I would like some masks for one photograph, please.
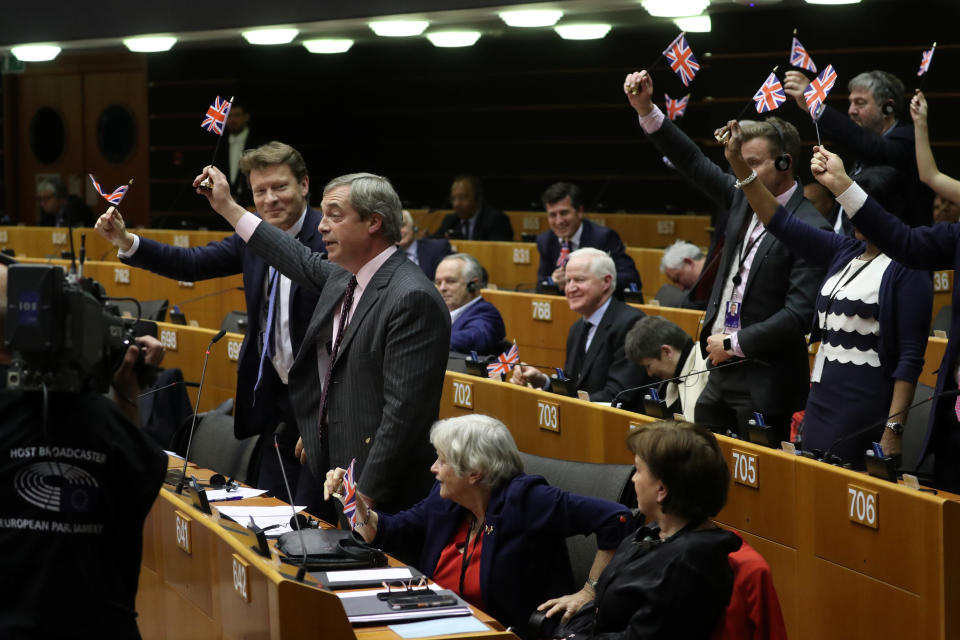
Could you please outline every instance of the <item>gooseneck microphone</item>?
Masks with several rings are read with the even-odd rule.
[[[192,423],[188,440],[188,445],[185,453],[183,466],[180,477],[177,483],[176,490],[177,495],[182,493],[185,483],[187,466],[189,461],[189,454],[195,429],[197,422],[199,406],[204,382],[205,374],[212,346],[225,336],[226,331],[222,328],[211,340],[206,349],[201,375]]]
[[[226,293],[235,290],[243,291],[245,287],[239,286],[232,286],[191,298],[180,302],[175,305],[179,307],[187,304]]]
[[[299,519],[294,506],[294,501],[279,449],[278,434],[283,433],[286,428],[286,423],[282,422],[278,424],[273,436],[274,446],[280,467],[292,513],[291,521],[296,528],[302,551],[302,561],[296,575],[297,581],[303,582],[306,574],[307,558],[307,551]]]
[[[960,388],[958,388],[934,394],[909,406],[905,409],[891,415],[880,421],[874,422],[858,430],[840,437],[833,441],[827,449],[821,459],[822,461],[830,463],[836,462],[842,463],[841,459],[832,453],[833,449],[839,444],[848,440],[852,439],[877,428],[894,418],[898,417],[917,407],[929,402],[937,398],[955,396],[960,395]]]
[[[616,394],[611,402],[612,407],[621,408],[617,402],[621,395],[628,393],[662,385],[662,384],[682,380],[693,376],[711,372],[712,371],[754,361],[750,358],[743,358],[738,360],[726,362],[716,366],[697,371],[693,371],[683,375],[672,378],[665,379],[636,387],[628,388],[622,390]]]

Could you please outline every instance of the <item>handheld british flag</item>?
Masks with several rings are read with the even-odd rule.
[[[668,94],[664,94],[665,98],[665,104],[667,117],[672,121],[684,115],[689,99],[689,94],[679,99],[672,99]]]
[[[498,356],[498,361],[494,364],[487,365],[487,370],[488,378],[497,379],[502,374],[509,374],[511,366],[519,363],[519,353],[517,344],[514,342],[510,349]]]
[[[762,113],[776,109],[787,99],[780,81],[772,71],[763,84],[753,97],[757,112]]]
[[[919,70],[916,76],[922,76],[928,72],[931,64],[936,45],[936,43],[934,43],[931,49],[922,52],[922,58]]]
[[[812,118],[816,119],[817,115],[821,109],[825,100],[835,84],[837,79],[837,75],[832,65],[828,64],[818,77],[813,80],[804,91],[804,96],[807,106]]]
[[[209,108],[201,124],[201,127],[212,133],[222,136],[224,131],[225,125],[232,103],[217,96],[214,102]]]
[[[103,190],[92,174],[88,174],[93,185],[98,194],[104,198],[108,202],[115,207],[119,206],[129,188],[129,184],[120,186],[112,192],[108,193]]]
[[[812,59],[805,48],[795,36],[792,42],[790,57],[790,64],[795,67],[804,69],[813,73],[817,73],[817,68]]]
[[[359,516],[357,506],[358,493],[354,470],[356,460],[352,459],[343,480],[343,513],[349,521],[352,529],[355,528],[356,523]]]
[[[682,32],[662,53],[666,57],[670,64],[672,70],[678,75],[685,86],[687,87],[701,67],[695,58],[692,51],[685,38],[685,32]]]

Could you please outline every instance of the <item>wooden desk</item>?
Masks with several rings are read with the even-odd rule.
[[[145,523],[143,555],[137,603],[140,630],[145,640],[192,638],[259,638],[276,640],[305,638],[391,640],[400,637],[384,626],[354,628],[347,620],[339,599],[334,593],[290,579],[295,570],[281,563],[274,551],[268,559],[251,550],[252,539],[232,523],[222,526],[216,515],[208,516],[194,508],[183,498],[163,488]],[[490,617],[475,610],[478,618],[489,627],[487,632],[455,636],[459,638],[516,638]],[[273,499],[252,499],[253,504],[281,504]]]
[[[960,601],[960,519],[960,495],[926,493],[750,443],[717,436],[733,475],[726,506],[714,519],[721,525],[737,531],[769,561],[791,639],[907,637],[918,640],[945,640],[960,637],[960,610],[949,605]],[[624,443],[630,424],[651,420],[645,416],[495,381],[447,372],[440,410],[441,418],[473,412],[495,416],[509,427],[521,451],[554,458],[599,463],[631,463],[632,457]],[[866,495],[872,491],[877,528],[850,521],[849,485]],[[556,431],[540,425],[556,415]],[[865,496],[861,507],[854,503],[854,514],[867,512]]]

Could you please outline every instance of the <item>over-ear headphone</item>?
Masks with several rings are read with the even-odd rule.
[[[895,112],[895,107],[894,102],[892,99],[884,102],[881,108],[883,115],[888,116],[892,116]]]
[[[470,293],[474,293],[478,290],[479,286],[477,281],[473,280],[469,282],[468,282],[466,286],[467,291]]]
[[[777,134],[782,152],[774,161],[774,166],[777,171],[787,171],[791,166],[792,162],[792,158],[786,151],[786,144],[784,135],[779,125],[772,119],[768,119],[767,122],[773,127]]]

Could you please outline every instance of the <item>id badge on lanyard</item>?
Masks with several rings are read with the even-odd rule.
[[[734,333],[739,331],[741,326],[741,302],[732,300],[726,302],[724,320],[724,333]]]

